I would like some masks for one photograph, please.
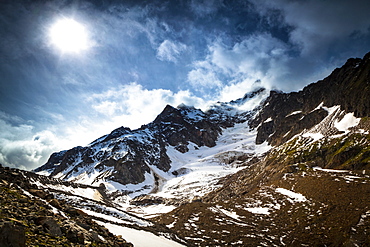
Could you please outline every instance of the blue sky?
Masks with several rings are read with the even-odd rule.
[[[328,75],[336,67],[340,67],[349,57],[361,57],[370,50],[370,4],[366,1],[351,1],[339,0],[333,1],[249,0],[109,1],[38,1],[2,0],[0,6],[0,162],[7,166],[31,169],[43,164],[52,152],[86,144],[120,126],[136,128],[153,120],[166,104],[177,105],[183,103],[204,109],[212,102],[237,99],[254,88],[259,86],[286,91],[295,91]],[[79,52],[64,52],[51,42],[50,31],[55,23],[64,18],[73,19],[84,27],[88,40],[87,48]]]

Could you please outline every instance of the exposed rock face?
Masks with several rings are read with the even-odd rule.
[[[339,104],[344,112],[353,112],[356,117],[364,117],[370,115],[370,79],[370,52],[362,59],[349,59],[344,66],[336,69],[325,79],[309,85],[299,92],[285,93],[272,91],[269,97],[265,102],[263,107],[257,117],[250,122],[252,127],[258,127],[257,144],[267,141],[273,145],[278,145],[286,141],[303,130],[308,129],[320,122],[328,115],[320,106],[331,107]]]
[[[174,146],[181,152],[186,152],[188,143],[192,142],[199,146],[206,146],[210,147],[214,146],[218,136],[221,131],[221,127],[212,122],[205,113],[200,110],[182,105],[177,109],[171,106],[167,105],[154,121],[152,127],[162,134],[164,138],[168,143],[169,145]]]

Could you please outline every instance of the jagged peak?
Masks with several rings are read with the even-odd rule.
[[[229,103],[233,104],[237,104],[239,105],[245,103],[245,101],[249,100],[250,99],[255,97],[255,96],[260,94],[266,91],[267,89],[263,87],[259,87],[252,91],[245,94],[243,97],[236,100],[233,100]]]
[[[131,129],[127,127],[122,127],[124,126],[120,127],[114,130],[108,135],[103,139],[103,142],[116,138],[123,135],[127,134],[131,132]]]
[[[162,122],[170,116],[170,115],[174,115],[179,116],[179,110],[170,105],[167,104],[163,110],[156,118],[153,122],[154,123],[158,123]]]

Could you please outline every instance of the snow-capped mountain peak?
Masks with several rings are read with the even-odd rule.
[[[254,141],[256,132],[250,132],[246,121],[256,114],[256,109],[268,95],[265,89],[259,89],[238,100],[226,103],[217,103],[204,112],[191,106],[181,105],[174,107],[167,105],[154,121],[135,130],[123,127],[117,128],[110,133],[97,139],[85,147],[79,147],[53,154],[45,165],[35,170],[41,174],[48,174],[53,177],[77,183],[92,185],[103,185],[108,190],[106,195],[114,195],[117,202],[124,201],[135,196],[158,192],[163,188],[172,187],[168,184],[179,182],[179,176],[187,174],[198,174],[199,169],[207,164],[212,164],[210,169],[203,171],[213,178],[209,180],[205,179],[203,183],[216,183],[217,179],[225,175],[236,171],[237,167],[227,167],[229,161],[220,161],[220,152],[230,152],[226,156],[231,156],[227,159],[249,158],[255,151]],[[241,151],[240,147],[248,147],[247,151]],[[242,141],[244,135],[249,137]],[[231,141],[221,141],[230,138]],[[186,198],[185,193],[181,198]],[[188,175],[182,178],[194,176]],[[122,198],[117,197],[119,194]],[[239,137],[240,141],[236,141]]]

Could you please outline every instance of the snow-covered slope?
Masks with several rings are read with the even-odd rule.
[[[170,173],[161,172],[157,170],[158,178],[158,182],[156,190],[146,196],[139,197],[134,199],[134,206],[127,207],[123,203],[121,206],[132,212],[139,214],[145,217],[152,217],[164,212],[172,210],[177,206],[187,202],[196,200],[210,192],[221,186],[218,182],[223,177],[227,175],[232,174],[244,168],[243,163],[261,155],[271,148],[266,142],[260,145],[255,144],[256,131],[251,131],[246,123],[240,123],[231,128],[225,129],[216,142],[216,146],[212,147],[198,147],[191,142],[188,147],[189,151],[185,153],[181,153],[173,147],[169,146],[167,152],[171,160],[171,166]],[[136,194],[131,194],[127,196],[133,198]]]

